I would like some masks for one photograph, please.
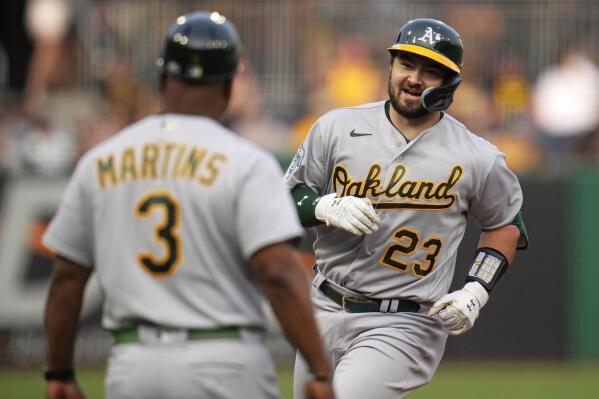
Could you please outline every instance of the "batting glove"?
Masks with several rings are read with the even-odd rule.
[[[315,208],[315,217],[329,226],[340,228],[355,235],[359,235],[370,234],[378,230],[378,224],[380,220],[373,207],[369,199],[350,196],[336,198],[336,193],[332,193],[321,197]]]
[[[451,335],[460,335],[472,328],[481,308],[487,303],[489,295],[485,288],[479,282],[468,282],[462,289],[445,295],[433,305],[428,314],[430,316],[438,314],[444,329]]]

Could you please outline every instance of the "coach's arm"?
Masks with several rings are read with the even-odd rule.
[[[331,367],[320,339],[319,333],[313,313],[309,292],[308,278],[299,261],[298,256],[289,243],[277,243],[258,250],[251,258],[251,265],[257,276],[264,293],[270,304],[286,336],[302,355],[311,369],[314,378],[306,384],[306,397],[310,399],[326,399],[333,398],[330,376]]]
[[[93,270],[92,268],[82,266],[61,256],[57,256],[54,263],[54,270],[51,280],[45,311],[45,329],[47,345],[47,369],[46,374],[47,383],[46,398],[51,399],[80,399],[85,398],[76,380],[73,369],[73,358],[78,325],[85,287]]]

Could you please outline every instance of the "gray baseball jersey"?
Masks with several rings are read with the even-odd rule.
[[[491,144],[469,132],[462,124],[446,113],[441,120],[408,143],[386,117],[384,101],[356,107],[333,110],[319,119],[298,151],[285,176],[289,188],[304,185],[322,195],[334,192],[339,196],[351,195],[370,198],[381,220],[377,231],[368,235],[356,236],[337,228],[318,225],[314,246],[317,266],[322,275],[336,284],[369,297],[381,299],[403,298],[419,302],[422,306],[418,313],[348,313],[317,290],[313,288],[313,301],[317,310],[317,320],[334,367],[334,386],[338,398],[402,398],[431,379],[442,358],[447,335],[436,320],[426,315],[427,308],[448,291],[453,276],[458,247],[465,231],[468,214],[472,214],[483,229],[494,229],[511,223],[522,206],[522,193],[516,177],[506,166],[504,156]],[[296,399],[302,398],[302,387],[309,375],[306,363],[298,354],[295,365],[294,394]]]
[[[355,236],[340,229],[318,225],[314,247],[319,270],[329,279],[347,288],[373,298],[405,298],[424,304],[431,303],[447,293],[453,276],[458,247],[466,229],[467,217],[470,213],[485,231],[510,224],[522,207],[522,194],[517,177],[507,168],[503,155],[490,143],[468,131],[464,125],[445,112],[439,122],[408,143],[386,117],[383,101],[350,108],[337,109],[326,114],[317,121],[289,167],[284,179],[290,189],[301,183],[320,194],[336,192],[339,197],[349,195],[370,198],[381,219],[378,231],[369,235]]]
[[[268,245],[301,236],[302,232],[291,198],[281,181],[282,173],[274,158],[259,148],[235,135],[214,121],[203,117],[166,114],[145,118],[88,152],[80,161],[64,195],[63,201],[44,238],[44,242],[66,258],[96,269],[105,297],[103,325],[110,330],[140,322],[183,328],[214,328],[222,326],[263,326],[262,297],[252,277],[248,259],[258,250]]]

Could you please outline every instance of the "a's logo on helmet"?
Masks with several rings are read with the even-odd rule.
[[[427,27],[424,34],[416,40],[418,40],[423,42],[427,42],[431,45],[435,45],[434,44],[442,39],[442,37],[440,33],[433,31],[432,27]]]
[[[188,68],[187,73],[188,77],[192,78],[197,79],[201,78],[204,74],[204,71],[202,67],[198,65],[194,65],[189,67]]]
[[[174,61],[171,60],[166,63],[166,67],[165,68],[167,73],[173,75],[179,75],[181,72],[181,66],[178,62]]]
[[[187,69],[187,73],[186,73],[189,78],[197,79],[201,78],[204,74],[204,70],[202,66],[201,59],[199,55],[200,54],[192,54],[190,61],[190,64]]]

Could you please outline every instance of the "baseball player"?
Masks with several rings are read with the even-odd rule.
[[[105,296],[102,324],[114,337],[106,378],[107,398],[278,398],[274,366],[264,343],[265,326],[260,288],[264,291],[284,331],[306,359],[312,374],[303,392],[308,398],[329,399],[333,397],[329,377],[330,365],[320,341],[309,296],[308,283],[289,242],[303,233],[288,191],[282,183],[283,175],[273,157],[224,128],[218,122],[230,99],[232,80],[239,69],[241,44],[234,26],[219,13],[198,12],[179,17],[168,33],[159,63],[164,112],[141,120],[89,151],[79,163],[43,241],[58,253],[46,308],[46,329],[48,345],[47,394],[50,399],[83,397],[73,373],[73,352],[82,295],[91,272],[96,271]]]
[[[430,381],[441,360],[448,334],[462,334],[471,328],[499,278],[508,268],[517,246],[526,247],[527,239],[521,216],[522,194],[517,178],[506,166],[504,157],[493,145],[473,134],[460,122],[445,112],[461,79],[463,47],[459,34],[443,22],[430,19],[417,19],[404,24],[390,48],[388,100],[329,112],[316,121],[285,175],[285,182],[292,191],[303,226],[315,226],[317,236],[314,245],[316,259],[313,298],[317,311],[317,318],[334,370],[333,383],[338,399],[400,398]],[[469,213],[478,221],[483,232],[463,289],[448,294],[453,275],[457,252],[465,230]],[[296,360],[294,397],[299,398],[309,369],[301,355]]]

